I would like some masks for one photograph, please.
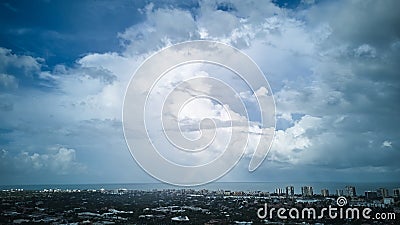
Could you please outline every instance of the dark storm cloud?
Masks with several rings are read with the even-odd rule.
[[[334,174],[346,173],[347,177],[353,170],[355,175],[364,172],[365,179],[374,178],[379,174],[381,180],[392,180],[400,174],[397,160],[400,156],[399,142],[400,134],[398,127],[400,120],[397,115],[400,107],[396,102],[400,101],[399,56],[399,16],[395,9],[399,5],[397,1],[378,2],[374,1],[341,1],[337,2],[326,2],[320,5],[316,5],[307,11],[308,23],[312,26],[328,26],[326,39],[319,43],[317,50],[320,55],[313,68],[313,83],[297,88],[285,88],[278,92],[277,108],[282,107],[286,110],[299,112],[320,118],[320,121],[310,128],[299,136],[310,142],[300,154],[293,153],[293,157],[299,159],[300,168],[312,165],[318,168],[324,169],[330,168]],[[279,155],[279,148],[275,154]]]

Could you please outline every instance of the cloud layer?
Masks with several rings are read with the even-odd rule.
[[[400,95],[399,69],[400,53],[400,17],[397,11],[399,1],[326,1],[310,4],[302,3],[294,8],[285,8],[270,2],[246,1],[200,1],[181,5],[174,3],[167,5],[156,2],[141,6],[136,9],[143,19],[115,34],[112,38],[121,44],[121,50],[109,52],[88,53],[76,59],[72,65],[62,63],[51,66],[42,58],[28,52],[20,53],[8,48],[0,48],[0,138],[2,183],[101,182],[138,182],[154,181],[134,163],[125,144],[121,124],[122,102],[127,84],[137,67],[149,56],[161,48],[179,42],[198,39],[215,40],[230,44],[242,50],[252,58],[266,75],[274,94],[277,110],[277,130],[270,154],[259,170],[248,175],[247,168],[250,154],[222,180],[236,181],[253,180],[262,181],[323,180],[395,181],[400,175],[400,168],[397,161],[400,155],[399,105]],[[241,97],[251,99],[251,93],[243,91]],[[198,111],[210,109],[205,103],[203,108]]]

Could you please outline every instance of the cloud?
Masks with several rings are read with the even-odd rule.
[[[364,45],[361,45],[357,48],[354,50],[357,57],[369,57],[373,58],[376,57],[376,52],[375,48],[374,48],[367,44],[362,44]]]
[[[24,151],[19,154],[15,156],[11,156],[7,150],[3,149],[2,148],[1,155],[2,160],[1,167],[6,169],[9,173],[14,174],[17,172],[25,174],[34,174],[47,173],[59,175],[78,174],[85,173],[86,167],[82,164],[76,161],[76,150],[58,146],[52,148],[45,153],[31,153]]]
[[[400,3],[394,0],[382,2],[366,1],[362,2],[355,0],[352,1],[345,1],[327,2],[315,5],[308,10],[306,16],[312,24],[315,24],[324,21],[328,22],[333,32],[334,37],[332,37],[331,41],[341,40],[344,44],[353,44],[357,45],[367,43],[375,46],[386,47],[395,39],[399,37],[400,30],[395,28],[399,26],[399,16],[395,9]]]
[[[10,168],[15,168],[12,164],[20,165],[20,169],[12,170],[12,174],[21,174],[18,176],[5,178],[4,182],[22,183],[21,177],[27,176],[26,171],[40,171],[25,181],[29,183],[46,182],[63,182],[62,177],[73,182],[87,182],[86,174],[91,174],[92,182],[101,182],[100,178],[107,174],[111,175],[116,170],[124,170],[116,166],[125,160],[125,169],[134,166],[124,143],[120,118],[123,97],[125,88],[120,81],[129,79],[130,73],[121,74],[118,64],[113,64],[112,71],[107,69],[101,62],[97,64],[96,54],[82,58],[82,63],[78,63],[72,67],[57,65],[51,70],[42,69],[41,64],[34,68],[41,68],[40,70],[34,69],[21,77],[21,70],[8,70],[11,74],[1,74],[0,91],[0,123],[2,127],[0,141],[0,146],[8,151]],[[8,64],[4,64],[2,68],[12,68],[16,60],[30,57],[21,55],[12,54],[7,50],[11,54],[6,55]],[[61,149],[55,153],[45,150],[59,145],[71,147]],[[114,162],[108,166],[116,169],[104,169],[96,163],[101,162]],[[122,154],[122,160],[106,160],[113,154],[117,156]],[[134,69],[129,60],[125,60],[127,71]],[[37,76],[27,83],[24,77]],[[33,64],[26,63],[22,68],[36,65],[37,61]],[[116,155],[112,148],[121,149]],[[6,167],[2,166],[2,171],[9,171]],[[75,165],[75,156],[80,161]],[[41,172],[44,178],[38,177]],[[80,175],[74,178],[71,174]],[[19,84],[18,80],[22,80],[22,84]],[[111,53],[109,57],[115,57]],[[103,57],[108,57],[105,53]],[[93,157],[97,159],[93,162]]]
[[[392,142],[387,140],[386,140],[382,143],[382,147],[392,148]]]
[[[125,48],[125,52],[128,54],[142,54],[159,49],[169,44],[198,38],[198,35],[196,31],[196,24],[194,18],[188,11],[176,9],[158,8],[154,10],[152,2],[145,8],[144,12],[147,18],[146,22],[134,26],[127,29],[124,32],[117,34]]]
[[[182,65],[168,72],[155,83],[147,98],[147,104],[145,108],[146,128],[153,145],[164,158],[181,165],[202,165],[214,160],[226,151],[233,152],[245,152],[254,153],[262,135],[261,122],[256,120],[249,121],[249,116],[244,109],[244,101],[256,108],[255,94],[250,94],[252,100],[241,98],[238,94],[236,99],[234,90],[245,93],[241,90],[249,89],[241,79],[237,79],[237,75],[223,67],[212,64],[200,63]],[[254,92],[261,98],[266,98],[268,91],[264,86]],[[182,151],[186,149],[197,149],[197,153]],[[247,147],[243,144],[244,140],[249,140]],[[193,140],[188,145],[186,138]],[[142,86],[140,80],[135,85]],[[129,127],[141,127],[137,124]],[[144,123],[141,119],[136,123]],[[141,89],[135,91],[141,93]],[[255,110],[252,114],[258,114]]]
[[[302,117],[299,121],[295,122],[293,126],[288,128],[285,130],[280,130],[276,131],[272,149],[268,157],[268,159],[275,161],[284,162],[291,164],[308,164],[307,159],[303,158],[304,154],[308,155],[307,154],[307,150],[311,148],[313,144],[312,139],[316,137],[312,136],[316,129],[317,131],[322,119],[306,115]]]
[[[0,72],[5,73],[11,74],[14,73],[20,73],[24,75],[29,75],[33,72],[37,72],[40,71],[41,64],[39,63],[43,60],[42,59],[24,55],[20,56],[20,55],[13,54],[11,50],[6,48],[0,47]]]
[[[0,85],[2,88],[9,89],[14,89],[18,87],[18,82],[16,78],[14,76],[6,74],[0,74]]]

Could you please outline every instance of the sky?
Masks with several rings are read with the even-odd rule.
[[[165,47],[189,40],[212,40],[228,44],[242,51],[254,60],[269,82],[276,105],[276,129],[271,149],[262,165],[254,172],[248,172],[250,153],[244,155],[236,167],[218,181],[302,182],[399,182],[400,174],[400,117],[400,80],[399,75],[400,63],[400,2],[395,0],[379,1],[366,0],[320,1],[307,0],[297,1],[212,1],[120,1],[116,2],[102,1],[0,1],[0,129],[0,184],[104,183],[158,182],[139,167],[131,155],[124,138],[122,122],[122,107],[125,91],[133,74],[145,59]],[[203,111],[222,110],[204,101],[195,111],[182,112],[190,115]],[[251,98],[251,94],[242,89],[243,98]],[[235,111],[235,104],[228,105],[228,111]],[[227,75],[226,80],[234,81]],[[255,110],[249,106],[250,113]]]

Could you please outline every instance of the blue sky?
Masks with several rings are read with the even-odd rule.
[[[397,181],[400,176],[399,156],[400,121],[398,117],[400,94],[399,66],[400,56],[400,19],[398,13],[399,1],[213,1],[155,1],[124,1],[118,2],[96,1],[2,1],[0,5],[0,139],[0,184],[71,183],[154,182],[132,159],[124,140],[121,118],[123,97],[130,78],[136,69],[148,56],[169,45],[190,40],[215,40],[229,44],[242,50],[256,62],[269,81],[275,97],[277,117],[277,130],[270,153],[260,168],[251,174],[246,170],[250,158],[246,157],[221,181]]]

